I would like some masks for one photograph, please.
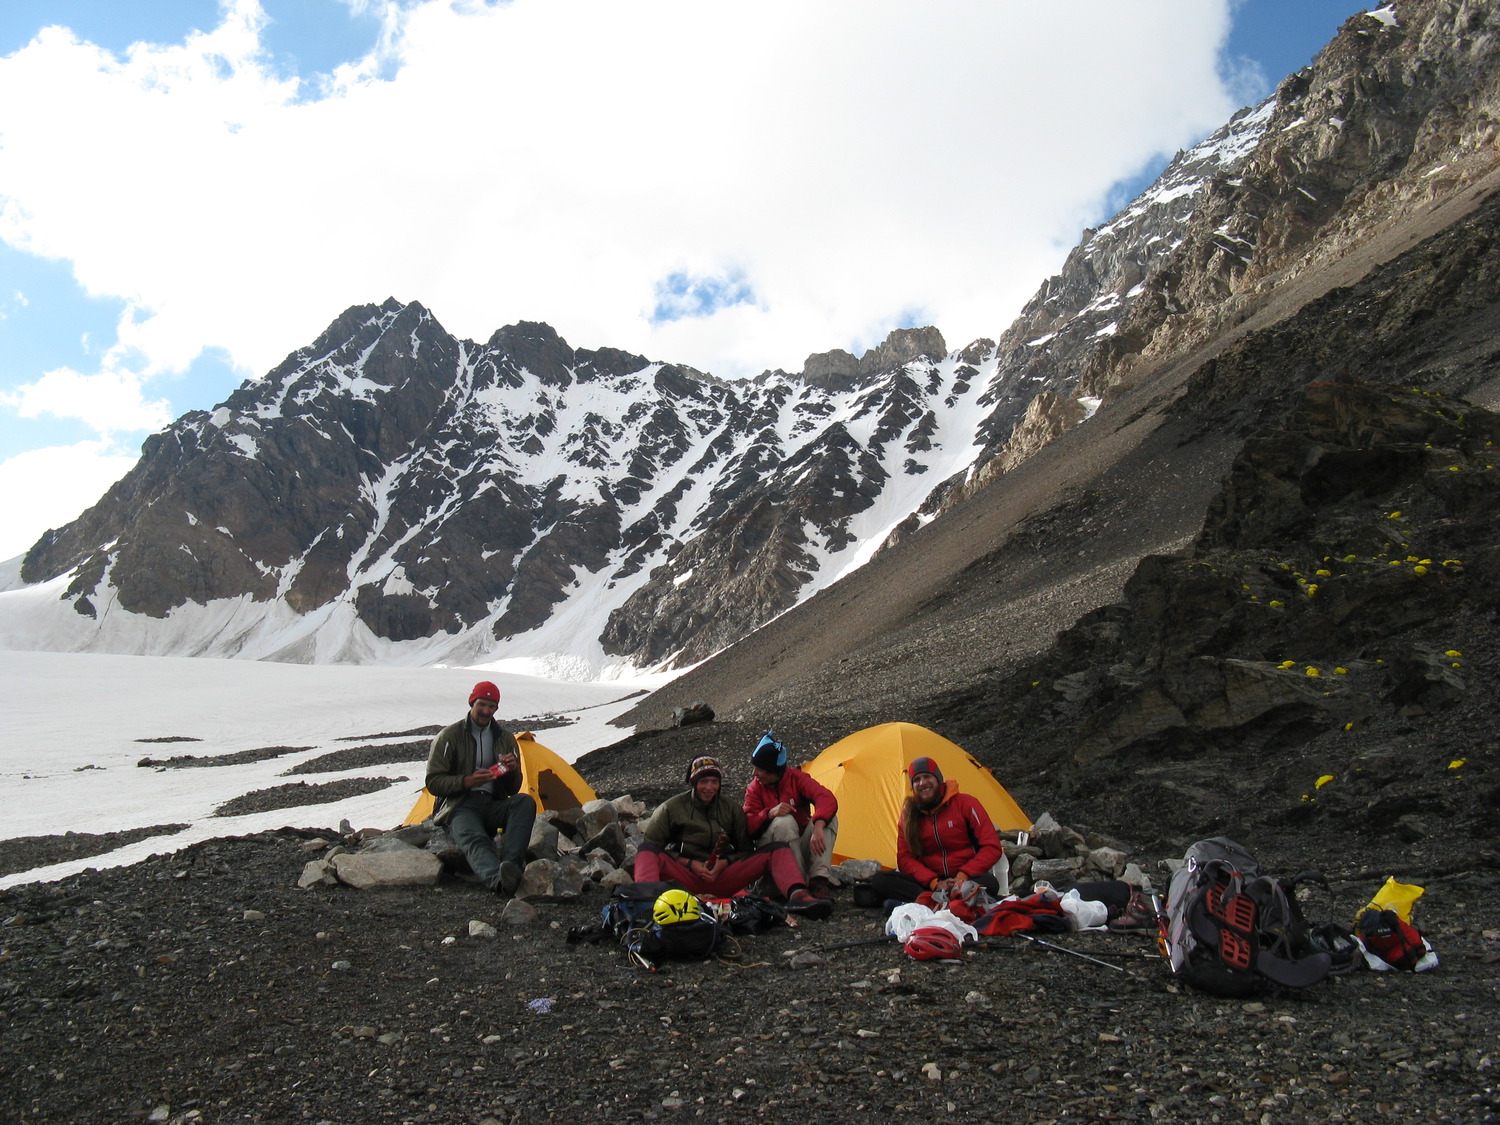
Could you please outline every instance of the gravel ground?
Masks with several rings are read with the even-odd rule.
[[[364,893],[344,887],[296,890],[306,841],[335,834],[291,828],[252,837],[211,841],[138,864],[0,893],[1,1120],[24,1122],[409,1122],[674,1120],[863,1122],[869,1120],[1332,1122],[1383,1119],[1482,1122],[1500,1118],[1500,873],[1476,869],[1431,879],[1416,918],[1443,958],[1441,969],[1421,975],[1354,973],[1304,991],[1228,1001],[1180,989],[1143,936],[1080,934],[1049,939],[1115,968],[1012,938],[994,939],[956,964],[916,963],[888,942],[827,951],[815,967],[790,969],[790,954],[880,937],[880,914],[855,908],[844,890],[833,918],[742,939],[737,958],[644,972],[606,945],[567,945],[567,929],[596,920],[600,899],[541,905],[537,924],[514,929],[498,922],[503,900],[460,878],[432,887]],[[1346,921],[1384,876],[1361,872],[1311,909]],[[472,920],[497,924],[499,938],[469,937]]]

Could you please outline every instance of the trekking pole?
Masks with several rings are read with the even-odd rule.
[[[1126,973],[1128,971],[1123,967],[1057,944],[1034,937],[1023,932],[1019,932],[1015,935],[1028,941],[1046,948],[1071,955],[1118,972]]]

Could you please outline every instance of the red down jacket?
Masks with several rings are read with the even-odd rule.
[[[943,797],[934,809],[926,812],[908,803],[916,822],[920,850],[914,854],[904,823],[897,827],[897,868],[914,878],[924,887],[931,888],[935,882],[962,874],[969,877],[988,873],[1003,855],[1003,848],[988,813],[977,799],[958,790],[957,781],[945,780]]]

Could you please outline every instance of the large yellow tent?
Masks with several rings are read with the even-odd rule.
[[[561,810],[579,807],[596,798],[596,793],[572,766],[559,757],[555,752],[536,741],[530,731],[516,734],[522,766],[522,791],[530,793],[537,802],[539,809]],[[431,793],[424,786],[403,825],[419,824],[432,814],[435,802]]]
[[[905,770],[913,758],[929,757],[938,763],[946,780],[956,780],[961,791],[979,799],[998,830],[1026,830],[1032,823],[993,774],[960,747],[932,731],[911,723],[897,722],[867,728],[850,735],[824,750],[803,769],[837,796],[839,827],[832,860],[838,862],[849,859],[875,859],[889,869],[896,865],[896,835],[900,809],[910,791]]]

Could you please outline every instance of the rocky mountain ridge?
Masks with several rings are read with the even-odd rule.
[[[936,328],[902,329],[862,358],[837,350],[809,357],[801,374],[770,372],[745,385],[609,349],[575,351],[547,325],[513,324],[482,344],[454,339],[418,304],[349,309],[320,339],[210,412],[191,413],[148,442],[140,465],[76,523],[47,534],[26,556],[21,576],[57,600],[15,612],[17,590],[0,596],[5,644],[322,661],[475,661],[513,655],[545,674],[594,676],[608,665],[685,666],[723,650],[950,511],[962,525],[989,525],[992,509],[1020,518],[1076,475],[1049,461],[1050,481],[1022,469],[1068,434],[1073,457],[1111,459],[1121,424],[1090,419],[1143,387],[1147,403],[1232,340],[1294,314],[1301,305],[1409,246],[1439,211],[1450,221],[1483,194],[1496,165],[1497,28],[1487,5],[1469,0],[1405,0],[1351,19],[1312,65],[1174,162],[1150,190],[1081,243],[1003,335],[950,352]],[[1106,597],[1140,555],[1189,541],[1217,470],[1204,467],[1202,489],[1182,492],[1179,522],[1132,543],[1120,538]],[[971,507],[1005,475],[1004,495]]]

